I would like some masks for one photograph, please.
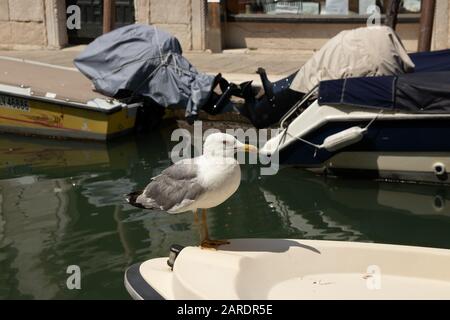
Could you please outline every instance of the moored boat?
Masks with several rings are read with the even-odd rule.
[[[450,161],[450,125],[449,74],[450,50],[437,52],[410,55],[416,66],[416,72],[399,75],[375,77],[362,77],[323,81],[289,112],[285,116],[280,123],[279,133],[262,148],[262,153],[271,155],[278,151],[281,164],[299,166],[323,173],[330,173],[334,175],[365,175],[377,178],[433,182],[438,183],[449,183]],[[307,99],[317,95],[317,99],[312,103]],[[299,115],[297,111],[303,108],[304,112]]]
[[[0,110],[0,131],[18,134],[46,136],[50,137],[95,140],[102,141],[131,132],[135,126],[137,110],[140,104],[126,104],[92,90],[89,80],[74,69],[10,58],[0,57]]]

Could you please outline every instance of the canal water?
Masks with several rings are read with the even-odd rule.
[[[198,245],[199,238],[192,214],[170,215],[163,213],[150,213],[127,204],[124,199],[125,194],[145,187],[151,177],[156,175],[170,164],[169,153],[172,147],[169,131],[124,138],[107,144],[85,143],[0,135],[0,299],[129,299],[123,284],[124,270],[130,265],[150,258],[167,256],[171,244]],[[240,238],[294,238],[354,241],[450,248],[450,189],[444,186],[395,183],[318,177],[299,169],[289,168],[283,169],[275,176],[261,177],[257,166],[243,166],[242,184],[237,193],[222,205],[209,211],[210,236],[221,239]],[[69,290],[66,285],[68,266],[79,266],[81,273],[81,290]]]

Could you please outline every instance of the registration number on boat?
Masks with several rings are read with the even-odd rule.
[[[5,108],[15,109],[23,111],[28,111],[30,110],[28,100],[16,97],[3,95],[0,95],[0,107]]]

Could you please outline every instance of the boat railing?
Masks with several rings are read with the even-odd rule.
[[[280,126],[281,130],[286,128],[285,124],[289,125],[290,121],[293,116],[297,117],[298,116],[297,111],[305,105],[310,99],[312,97],[318,92],[318,85],[316,85],[313,89],[309,91],[306,95],[291,108],[280,121]]]

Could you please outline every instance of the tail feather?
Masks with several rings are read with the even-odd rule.
[[[136,202],[138,197],[142,194],[143,191],[135,191],[125,196],[126,201],[131,205],[138,208],[145,209],[147,209],[141,204]]]
[[[144,192],[142,191],[135,191],[125,196],[126,201],[131,205],[138,208],[143,209],[155,211],[162,211],[160,207],[156,205],[156,202],[154,207],[146,206],[145,207],[142,203],[138,203],[137,201],[137,198]]]

